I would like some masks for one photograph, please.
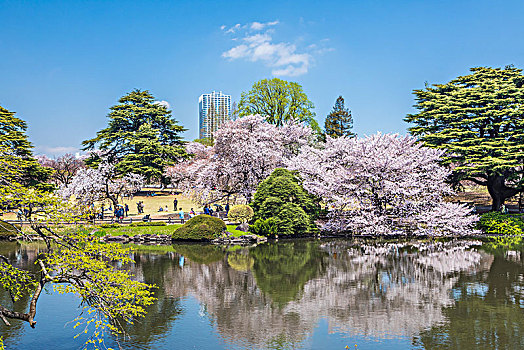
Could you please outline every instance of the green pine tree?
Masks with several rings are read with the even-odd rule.
[[[26,134],[27,128],[26,122],[15,116],[15,112],[12,112],[0,106],[0,147],[10,155],[19,159],[21,170],[21,184],[28,187],[37,188],[44,191],[49,191],[53,190],[54,186],[48,182],[51,176],[52,170],[41,166],[33,157],[32,149],[33,147]]]
[[[344,100],[342,96],[339,96],[336,101],[333,109],[327,117],[325,121],[325,131],[326,135],[333,137],[339,137],[343,136],[350,137],[354,137],[357,135],[351,131],[353,127],[353,120],[352,115],[350,110],[344,106]]]
[[[117,163],[116,168],[121,174],[136,173],[145,176],[147,180],[161,180],[164,184],[165,180],[163,174],[166,167],[175,164],[178,160],[187,157],[184,146],[184,142],[179,134],[187,130],[179,125],[166,107],[155,102],[154,97],[146,90],[135,90],[120,98],[118,104],[110,108],[111,112],[107,116],[109,120],[108,127],[98,132],[96,137],[83,142],[84,150],[100,149],[110,160]],[[85,162],[91,166],[96,166],[100,161],[99,156],[93,155]]]
[[[459,77],[447,83],[428,86],[422,90],[415,90],[417,113],[408,115],[405,120],[415,125],[408,129],[411,134],[418,137],[428,146],[448,150],[443,161],[453,167],[454,181],[468,180],[480,185],[486,186],[492,198],[492,210],[499,210],[504,201],[524,190],[522,184],[524,157],[524,91],[522,70],[509,66],[504,69],[485,67],[471,68],[471,74]]]

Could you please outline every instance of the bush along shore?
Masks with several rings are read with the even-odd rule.
[[[397,238],[406,238],[406,235],[390,235],[383,236],[348,233],[339,233],[335,235],[329,231],[311,230],[289,234],[282,230],[281,226],[274,217],[265,218],[256,218],[250,211],[250,206],[242,205],[239,211],[248,212],[242,219],[239,224],[226,224],[222,219],[204,214],[195,217],[189,220],[184,224],[168,224],[164,222],[140,222],[127,225],[122,225],[117,223],[94,226],[81,226],[81,230],[104,242],[111,242],[143,244],[171,244],[178,241],[207,242],[218,244],[247,244],[264,242],[270,239],[280,238],[289,239],[309,237],[326,238],[330,237]],[[498,240],[513,237],[512,242],[516,240],[521,241],[524,236],[524,221],[522,216],[518,215],[503,214],[498,212],[489,212],[480,216],[475,234],[468,237],[477,237],[490,240]],[[17,235],[17,229],[8,223],[0,220],[0,239],[19,240],[31,239],[38,240],[38,235]],[[291,215],[287,220],[292,221]],[[250,219],[251,225],[246,221]]]
[[[218,244],[231,244],[254,243],[266,241],[267,237],[254,234],[236,229],[237,225],[228,225],[221,219],[207,215],[199,215],[187,221],[185,224],[168,224],[164,222],[141,222],[128,225],[121,225],[117,223],[94,226],[81,226],[80,230],[104,242],[110,242],[146,244],[170,244],[177,241],[212,242]],[[37,235],[31,234],[17,235],[15,230],[11,224],[0,221],[0,239],[19,240],[40,240]]]

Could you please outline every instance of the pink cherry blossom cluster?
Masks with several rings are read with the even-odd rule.
[[[444,182],[450,171],[438,164],[443,151],[424,147],[419,144],[415,138],[381,133],[364,138],[327,138],[326,143],[320,146],[304,146],[297,156],[288,159],[286,163],[289,169],[298,171],[304,180],[304,186],[309,192],[322,198],[329,210],[328,220],[323,229],[335,231],[348,231],[360,234],[386,235],[390,234],[461,235],[472,233],[477,217],[470,214],[471,209],[464,205],[443,202],[444,197],[454,194],[449,186]]]
[[[83,204],[91,204],[97,201],[108,199],[118,201],[119,197],[139,191],[144,184],[144,176],[131,173],[120,177],[117,173],[114,165],[107,162],[101,162],[97,169],[88,168],[79,170],[69,185],[61,187],[59,193],[66,199],[73,197]]]
[[[207,147],[191,142],[187,147],[188,153],[195,155],[191,160],[182,163],[170,169],[170,177],[176,180],[183,189],[196,200],[201,203],[210,203],[227,199],[249,202],[259,183],[267,177],[275,168],[284,166],[285,160],[296,156],[302,147],[310,143],[314,137],[309,127],[298,122],[292,121],[278,127],[265,121],[263,117],[257,115],[244,117],[229,122],[220,128],[214,135],[214,147]]]

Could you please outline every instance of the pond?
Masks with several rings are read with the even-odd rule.
[[[171,246],[139,246],[133,254],[135,263],[129,267],[138,279],[157,285],[157,302],[149,308],[147,317],[126,328],[129,338],[120,342],[123,349],[343,349],[347,346],[353,349],[524,349],[524,251],[494,250],[478,242],[461,240],[444,242],[402,241],[373,242],[345,240],[302,240],[273,242],[247,248],[189,244],[178,244]],[[83,345],[83,337],[73,338],[79,331],[70,323],[80,312],[77,298],[70,296],[60,296],[49,289],[38,304],[36,329],[32,329],[25,323],[13,321],[11,327],[0,326],[6,349],[77,349]],[[30,265],[41,248],[37,245],[1,242],[0,253],[16,260],[19,265]],[[119,348],[113,339],[106,339],[106,346]],[[6,294],[0,294],[0,304],[8,302]]]

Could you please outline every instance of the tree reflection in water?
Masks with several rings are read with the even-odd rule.
[[[392,338],[406,339],[415,348],[448,349],[511,349],[524,348],[524,323],[521,318],[524,302],[524,270],[521,251],[511,252],[504,251],[502,255],[494,255],[483,250],[477,242],[458,241],[444,242],[393,242],[385,243],[350,241],[305,241],[269,243],[247,248],[184,244],[135,252],[135,264],[129,267],[138,278],[157,285],[158,302],[151,306],[146,319],[127,328],[131,339],[122,344],[130,348],[150,348],[166,337],[177,337],[176,333],[170,332],[185,309],[183,298],[190,296],[198,300],[204,313],[190,317],[207,317],[228,348],[266,348],[279,349],[304,347],[321,319],[326,320],[330,332],[322,337],[348,337],[357,336],[361,339],[380,340]],[[8,247],[2,244],[3,254],[28,265],[37,253],[34,248]],[[16,327],[0,328],[5,338],[18,338],[20,331]],[[181,255],[185,257],[185,265],[179,265]]]
[[[524,297],[524,265],[522,259],[524,251],[514,251],[495,256],[489,269],[482,273],[473,275],[461,274],[454,290],[457,302],[451,307],[445,308],[443,312],[446,318],[446,322],[435,325],[424,331],[416,338],[414,344],[429,349],[524,349],[524,324],[523,319]]]

